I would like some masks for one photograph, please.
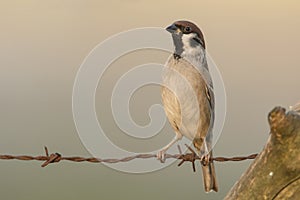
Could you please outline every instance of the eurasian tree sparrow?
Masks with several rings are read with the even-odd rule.
[[[219,190],[218,189],[213,161],[209,162],[209,158],[212,157],[212,130],[214,122],[214,97],[212,80],[208,70],[208,66],[206,58],[206,48],[204,38],[202,32],[194,23],[187,21],[177,21],[165,29],[172,34],[173,41],[175,48],[175,53],[167,60],[166,68],[163,73],[162,99],[166,115],[170,123],[176,134],[175,138],[156,155],[159,160],[164,161],[164,157],[167,150],[174,144],[184,136],[191,140],[198,153],[206,162],[202,162],[202,166],[204,186],[206,192]]]

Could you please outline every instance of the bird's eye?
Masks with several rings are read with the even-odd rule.
[[[184,29],[185,32],[190,32],[191,30],[192,29],[188,26],[187,25]]]

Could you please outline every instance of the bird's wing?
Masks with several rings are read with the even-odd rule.
[[[212,86],[208,86],[207,83],[205,87],[206,91],[206,96],[209,102],[211,110],[214,112],[215,102],[213,88]]]
[[[209,104],[211,111],[210,113],[211,115],[209,127],[205,140],[206,146],[209,152],[210,151],[212,150],[213,134],[213,128],[215,116],[214,108],[215,106],[215,102],[213,88],[206,85],[206,96],[209,103]]]

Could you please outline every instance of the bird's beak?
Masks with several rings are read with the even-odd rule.
[[[174,24],[171,25],[166,28],[166,29],[168,32],[173,33],[179,33],[180,31],[180,29]]]

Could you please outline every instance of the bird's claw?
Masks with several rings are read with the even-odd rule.
[[[162,149],[164,150],[161,150],[157,153],[156,158],[157,156],[157,160],[158,160],[162,163],[164,163],[166,159],[165,156],[166,154],[166,150]]]
[[[210,155],[208,154],[204,155],[202,155],[200,159],[201,163],[203,166],[207,166],[209,164],[210,160]]]

